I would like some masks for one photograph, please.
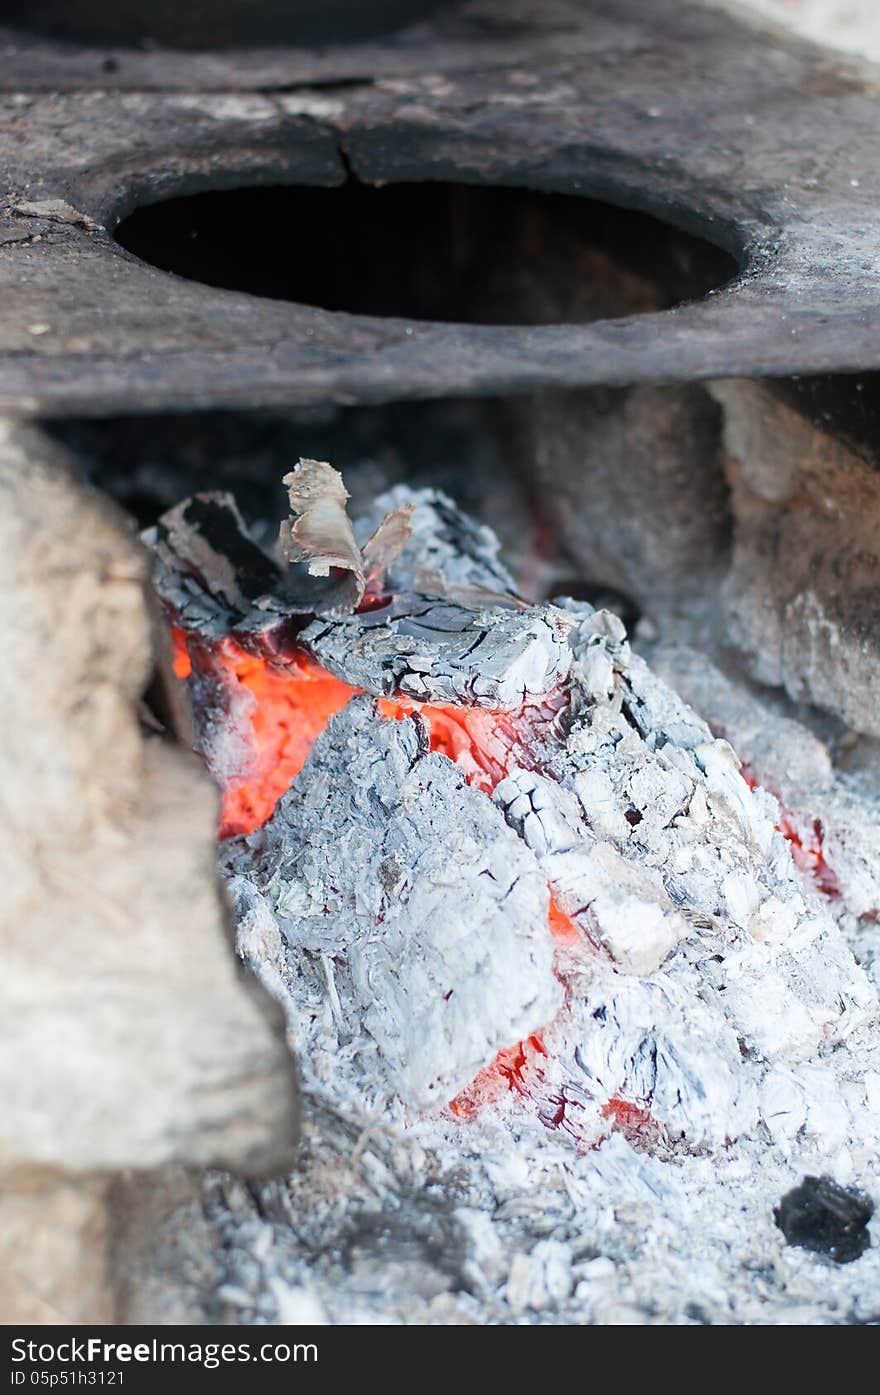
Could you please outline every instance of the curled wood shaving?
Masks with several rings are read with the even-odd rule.
[[[301,459],[295,469],[284,477],[283,482],[288,488],[292,518],[282,523],[279,538],[280,552],[289,566],[304,562],[311,576],[330,577],[334,569],[346,573],[328,592],[327,603],[315,611],[321,615],[340,615],[353,612],[360,603],[368,587],[378,587],[386,570],[401,552],[409,537],[412,506],[404,506],[389,513],[365,545],[363,553],[358,545],[346,508],[349,496],[339,472],[326,462]]]

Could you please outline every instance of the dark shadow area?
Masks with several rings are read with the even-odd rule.
[[[532,399],[485,398],[408,402],[378,406],[299,410],[288,413],[213,412],[100,419],[68,419],[42,423],[51,435],[75,454],[84,478],[122,506],[142,529],[190,494],[219,490],[233,493],[256,538],[270,550],[277,539],[279,523],[288,514],[287,492],[280,480],[301,456],[329,461],[342,472],[350,496],[352,518],[369,510],[378,494],[399,484],[443,490],[475,519],[492,527],[501,540],[503,559],[530,600],[560,593],[559,576],[565,592],[611,604],[607,587],[585,575],[563,554],[535,472],[531,429]]]
[[[452,0],[187,0],[187,4],[176,0],[7,0],[2,9],[2,22],[33,33],[56,38],[124,45],[160,44],[172,47],[203,49],[234,46],[312,45],[350,42],[392,32],[425,18],[440,8],[452,8]]]
[[[880,373],[870,373],[805,376],[768,381],[768,387],[810,422],[813,427],[846,443],[875,469],[880,469]]]
[[[522,420],[527,401],[498,398],[407,402],[377,406],[295,410],[285,414],[238,411],[151,415],[101,419],[67,419],[43,423],[53,437],[75,452],[87,479],[122,505],[142,528],[189,494],[213,490],[233,491],[247,519],[276,537],[278,523],[287,513],[287,492],[280,480],[301,456],[329,461],[342,472],[352,497],[352,513],[369,506],[375,494],[400,482],[443,489],[480,519],[501,521],[529,490],[530,448]]]
[[[358,314],[486,325],[570,323],[656,311],[699,297],[733,279],[739,267],[730,253],[648,216],[586,199],[514,189],[454,184],[401,184],[375,188],[352,181],[339,188],[275,187],[204,193],[139,208],[119,225],[115,238],[127,251],[158,268],[207,285]]]

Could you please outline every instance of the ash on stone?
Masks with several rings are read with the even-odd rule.
[[[874,1203],[865,1193],[853,1188],[842,1186],[828,1176],[806,1176],[800,1184],[785,1195],[774,1213],[776,1222],[789,1244],[826,1255],[836,1263],[844,1265],[860,1258],[871,1244],[867,1226],[874,1212]]]

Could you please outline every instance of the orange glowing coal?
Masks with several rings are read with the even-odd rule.
[[[425,704],[402,698],[383,698],[378,701],[378,710],[382,716],[399,720],[417,712],[427,726],[431,750],[445,755],[462,770],[469,785],[489,795],[514,766],[535,769],[535,749],[541,738],[561,739],[555,723],[567,704],[567,696],[561,689],[536,704],[526,705],[515,712],[462,706]]]
[[[224,663],[255,700],[252,718],[255,768],[249,777],[225,791],[220,838],[253,831],[270,817],[278,801],[307,760],[317,736],[324,730],[331,716],[343,708],[357,691],[300,653],[281,671],[266,661],[245,653],[229,640],[222,641]]]
[[[549,1055],[542,1034],[536,1033],[514,1046],[500,1052],[493,1063],[478,1073],[474,1080],[448,1106],[455,1117],[465,1120],[473,1118],[489,1103],[496,1103],[510,1090],[530,1101],[544,1127],[563,1130],[581,1144],[584,1137],[578,1127],[577,1116],[584,1104],[563,1087],[547,1089],[541,1062]],[[609,1127],[618,1129],[633,1141],[656,1135],[657,1125],[643,1104],[615,1095],[599,1111]]]
[[[252,832],[268,820],[279,799],[306,762],[315,741],[334,714],[343,708],[357,691],[322,668],[300,650],[281,662],[248,653],[232,639],[224,638],[209,648],[175,631],[175,670],[181,678],[189,676],[195,664],[208,665],[229,684],[241,685],[254,700],[250,713],[251,749],[247,772],[231,778],[222,790],[219,837],[223,839]]]
[[[534,1058],[547,1055],[542,1036],[537,1032],[525,1040],[501,1051],[490,1065],[481,1070],[475,1078],[450,1104],[449,1109],[457,1118],[468,1119],[473,1117],[487,1104],[495,1101],[507,1091],[512,1090],[526,1097],[529,1093],[525,1081],[526,1068]]]
[[[173,670],[177,678],[185,681],[192,673],[192,665],[187,644],[187,638],[183,631],[174,625],[171,630],[172,644],[172,662]]]

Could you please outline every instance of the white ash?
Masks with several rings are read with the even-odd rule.
[[[356,536],[363,543],[387,515],[404,508],[411,508],[409,539],[387,571],[386,584],[392,592],[419,592],[426,575],[440,578],[446,587],[480,587],[514,596],[516,588],[512,575],[501,559],[499,541],[491,529],[472,520],[442,491],[430,489],[413,490],[404,485],[398,485],[377,497],[371,509],[355,525]]]
[[[256,704],[255,695],[243,684],[231,681],[227,675],[204,671],[200,666],[194,666],[188,685],[193,707],[199,749],[210,772],[219,783],[232,785],[246,779],[256,767],[252,740],[252,725]]]
[[[586,618],[572,637],[574,672],[591,672],[596,681],[562,751],[551,760],[552,779],[515,771],[494,794],[536,853],[559,904],[611,960],[589,956],[566,976],[566,1008],[544,1034],[554,1094],[576,1098],[581,1122],[616,1095],[643,1102],[668,1133],[693,1145],[720,1144],[758,1123],[760,1086],[769,1065],[827,1051],[873,1018],[877,1000],[826,909],[810,898],[792,864],[789,848],[773,826],[778,812],[772,797],[748,790],[729,745],[711,738],[696,717],[686,730],[680,705],[672,704],[678,739],[647,721],[662,709],[662,685],[641,661],[632,662],[617,626],[601,616]],[[602,656],[612,658],[612,679]]]
[[[880,1308],[880,1251],[876,1243],[857,1263],[840,1268],[784,1244],[772,1208],[805,1171],[880,1192],[880,1061],[876,995],[830,911],[794,867],[773,797],[745,783],[732,749],[629,649],[617,618],[575,604],[474,619],[482,635],[508,624],[505,643],[545,625],[562,653],[530,692],[546,692],[553,672],[568,676],[572,697],[566,742],[539,741],[534,769],[513,768],[490,797],[467,787],[446,757],[424,751],[418,721],[382,719],[364,696],[333,720],[264,830],[223,850],[239,914],[239,950],[284,1005],[303,1076],[309,1122],[301,1167],[285,1182],[252,1190],[217,1179],[204,1206],[226,1261],[220,1315],[228,1321],[435,1322],[870,1322]],[[352,684],[382,693],[382,610],[320,628],[333,638],[333,670]],[[543,1047],[525,1054],[519,1090],[500,1087],[467,1119],[441,1108],[497,1051],[535,1033]],[[631,1143],[611,1130],[609,1107],[622,1100],[650,1118]],[[458,620],[442,638],[439,694],[470,692],[454,680]],[[578,939],[553,943],[546,928],[547,886],[575,924]],[[822,772],[812,739],[791,730],[789,750]],[[357,629],[350,669],[340,635]],[[823,786],[805,775],[804,796]]]
[[[409,537],[387,569],[384,585],[393,597],[389,605],[332,621],[317,620],[302,633],[301,641],[320,663],[342,679],[375,695],[396,693],[426,703],[458,703],[495,708],[514,708],[548,693],[566,678],[570,659],[566,636],[571,621],[554,606],[535,607],[529,611],[511,607],[515,583],[498,558],[499,546],[491,530],[470,520],[442,492],[398,486],[379,497],[369,515],[354,525],[359,540],[369,536],[385,520],[408,510]]]
[[[306,979],[325,996],[325,1030],[347,1073],[358,1072],[362,1091],[395,1094],[417,1111],[448,1103],[500,1049],[554,1016],[561,999],[547,927],[548,890],[537,864],[488,799],[467,786],[460,771],[445,757],[430,753],[420,719],[380,721],[371,698],[355,698],[315,743],[306,780],[296,780],[267,825],[230,862],[241,917],[250,924],[268,908],[288,947],[280,963],[296,997]]]
[[[396,693],[422,702],[445,704],[456,703],[498,709],[513,709],[549,693],[567,676],[570,655],[565,636],[569,627],[565,614],[548,605],[524,612],[496,606],[471,607],[455,600],[431,596],[395,597],[387,607],[330,621],[317,619],[301,634],[301,642],[325,668],[348,683],[376,695]]]
[[[858,959],[880,989],[880,927],[877,920],[880,901],[880,796],[873,784],[867,761],[854,772],[837,769],[827,745],[801,722],[782,715],[744,683],[728,677],[696,651],[678,644],[654,647],[653,663],[705,716],[715,732],[728,738],[761,784],[777,793],[793,828],[808,838],[820,826],[825,858],[839,888],[839,898],[828,901],[828,907]]]

